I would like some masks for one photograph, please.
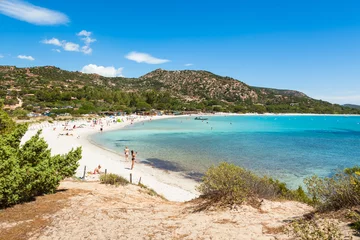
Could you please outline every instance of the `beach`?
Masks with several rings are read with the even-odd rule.
[[[130,170],[131,164],[131,157],[126,161],[123,154],[117,153],[101,147],[93,143],[89,140],[89,136],[93,134],[101,134],[100,129],[103,125],[103,132],[117,130],[129,125],[133,122],[134,124],[142,121],[146,121],[169,118],[177,116],[165,116],[143,117],[133,115],[125,117],[119,117],[123,122],[113,122],[114,118],[101,118],[102,124],[95,125],[87,120],[79,120],[66,122],[62,121],[50,123],[45,122],[31,125],[22,140],[22,144],[26,141],[39,130],[42,129],[42,136],[48,144],[52,154],[64,154],[68,152],[73,148],[82,146],[82,158],[79,162],[80,165],[75,173],[76,177],[83,177],[85,165],[86,166],[86,180],[97,180],[98,176],[87,173],[93,171],[100,163],[101,167],[101,172],[114,173],[119,175],[129,180],[131,173],[133,183],[138,183],[141,177],[141,183],[152,189],[170,201],[184,202],[195,198],[200,195],[196,190],[197,183],[193,180],[185,178],[179,174],[154,168],[150,166],[136,162],[133,170]],[[135,151],[141,151],[141,149],[135,149]]]
[[[296,188],[302,184],[303,178],[316,174],[322,176],[326,176],[334,169],[352,166],[351,158],[355,161],[358,157],[350,155],[357,152],[352,148],[357,144],[356,131],[359,126],[356,119],[346,115],[320,115],[286,114],[276,115],[268,114],[264,115],[252,114],[223,114],[207,115],[203,114],[198,116],[228,116],[217,124],[216,118],[211,118],[209,124],[201,121],[190,121],[194,116],[144,116],[130,115],[126,117],[102,118],[96,125],[88,120],[65,121],[51,123],[45,122],[31,125],[23,140],[27,140],[40,129],[53,154],[63,154],[76,147],[82,146],[82,158],[79,162],[80,166],[77,170],[76,177],[83,177],[85,168],[85,172],[93,172],[98,165],[102,165],[101,172],[115,173],[129,180],[132,173],[132,182],[137,184],[141,177],[141,183],[151,188],[169,200],[184,202],[200,196],[196,190],[197,182],[188,173],[202,173],[218,160],[232,162],[258,173],[277,177],[291,187]],[[131,163],[131,156],[126,162],[123,153],[124,144],[129,144],[129,149],[139,153],[134,169],[130,171]],[[244,121],[228,125],[232,116],[243,116]],[[86,174],[85,180],[92,181],[100,179],[98,174]],[[163,119],[168,123],[172,121],[171,129],[160,130],[164,121],[156,121]],[[120,130],[133,122],[133,131]],[[151,134],[141,135],[139,130],[150,129]],[[157,162],[169,164],[170,168],[157,166]],[[309,117],[304,123],[301,119],[311,116],[316,116],[317,121]],[[341,143],[345,137],[348,142],[347,146]],[[194,134],[198,131],[202,131],[197,139]],[[335,148],[334,144],[342,144],[342,148]],[[275,127],[274,134],[269,133],[270,129]],[[131,142],[122,142],[132,136]],[[309,128],[309,124],[316,124],[315,128]],[[180,120],[173,119],[177,117],[184,117]],[[99,131],[103,125],[103,134]],[[183,166],[187,167],[187,171],[183,171]],[[317,139],[322,139],[320,146]],[[137,124],[144,121],[145,125]],[[193,146],[194,142],[201,145]],[[116,119],[123,119],[118,123]],[[96,133],[96,142],[93,140]],[[151,130],[154,125],[156,130]],[[351,129],[345,131],[345,127]]]

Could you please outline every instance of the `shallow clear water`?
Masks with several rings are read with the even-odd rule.
[[[205,121],[196,120],[192,117],[159,120],[131,125],[124,129],[116,131],[93,135],[92,140],[105,147],[122,153],[125,146],[138,152],[138,157],[155,166],[175,171],[183,171],[195,177],[197,172],[203,172],[211,165],[223,161],[231,162],[259,173],[274,176],[285,182],[290,186],[294,187],[302,183],[303,178],[315,174],[322,176],[329,176],[337,170],[356,165],[360,165],[360,117],[330,116],[214,116]]]

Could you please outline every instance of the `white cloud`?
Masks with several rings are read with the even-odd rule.
[[[91,54],[93,50],[90,46],[91,43],[96,41],[97,40],[90,37],[92,33],[85,30],[83,30],[75,35],[80,36],[85,36],[85,37],[80,39],[86,44],[80,48],[80,44],[75,43],[66,41],[67,40],[60,40],[56,38],[46,39],[42,40],[41,43],[48,44],[49,44],[62,47],[65,51],[81,52],[85,54]],[[61,52],[60,51],[59,49],[54,50],[53,48],[53,51]]]
[[[90,45],[91,43],[96,41],[97,40],[89,37],[84,37],[86,38],[82,38],[82,39],[86,45]]]
[[[0,53],[0,58],[4,58],[5,57],[1,54]]]
[[[40,41],[45,44],[49,44],[57,46],[61,46],[63,45],[60,41],[60,40],[56,38],[54,38],[47,40],[48,39],[44,39],[43,41]]]
[[[53,49],[51,50],[59,53],[62,51],[59,49]]]
[[[83,52],[85,54],[91,54],[92,52],[92,48],[91,48],[88,46],[84,46],[81,48],[81,52]]]
[[[163,59],[156,58],[146,53],[132,52],[125,56],[125,58],[126,58],[133,61],[140,63],[155,64],[160,64],[165,63],[170,61],[171,60]]]
[[[92,53],[92,49],[89,47],[91,43],[96,41],[96,39],[90,37],[92,34],[92,32],[84,30],[83,30],[78,33],[77,32],[77,36],[83,36],[85,37],[80,39],[85,42],[85,46],[82,47],[82,52],[85,54],[90,54]]]
[[[32,56],[20,55],[18,55],[17,58],[22,59],[33,61],[35,60]]]
[[[81,31],[78,33],[77,32],[77,36],[84,36],[88,37],[93,33],[85,30],[83,30]]]
[[[74,43],[70,42],[65,42],[63,45],[63,49],[66,51],[74,51],[78,52],[79,50],[79,46],[80,48],[79,44]]]
[[[19,20],[24,21],[37,25],[52,25],[65,24],[69,22],[69,18],[64,14],[60,12],[48,9],[33,5],[29,3],[19,0],[4,0],[0,2],[0,13],[5,15]]]
[[[91,64],[84,66],[81,71],[81,72],[86,73],[94,73],[107,77],[111,77],[122,76],[122,74],[123,68],[119,68],[117,69],[112,66],[108,67],[100,66],[98,66],[94,64]]]
[[[189,64],[185,64],[184,66],[193,66],[193,64],[191,63],[187,63]]]

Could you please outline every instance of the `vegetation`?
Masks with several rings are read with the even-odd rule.
[[[41,131],[37,132],[32,138],[22,145],[19,144],[27,129],[27,125],[17,125],[11,121],[5,112],[0,108],[0,198],[0,208],[2,208],[26,201],[32,200],[36,196],[54,192],[58,186],[60,181],[65,178],[73,175],[78,166],[78,161],[81,157],[81,147],[75,150],[71,150],[68,154],[52,156],[47,144],[40,136]]]
[[[128,180],[116,174],[110,173],[108,174],[101,174],[100,177],[100,182],[104,184],[108,184],[117,186],[121,185],[123,186],[128,184],[129,182]]]
[[[139,186],[143,189],[145,189],[145,191],[148,195],[152,196],[156,196],[162,198],[163,200],[167,200],[163,195],[159,194],[154,190],[141,183],[139,183],[138,186]]]
[[[227,77],[223,77],[204,71],[167,71],[159,69],[149,73],[139,78],[124,78],[120,77],[110,78],[104,77],[94,74],[87,74],[65,71],[58,68],[49,66],[45,67],[23,68],[0,66],[0,98],[5,99],[7,106],[14,106],[22,101],[21,111],[9,110],[16,118],[24,118],[27,112],[45,113],[50,116],[68,113],[74,115],[112,111],[122,111],[130,113],[136,111],[148,111],[152,109],[174,111],[205,111],[209,112],[218,111],[248,113],[246,112],[299,113],[327,113],[360,114],[360,110],[313,99],[298,91],[251,87],[240,81]]]
[[[235,165],[224,162],[216,166],[210,167],[204,175],[203,180],[198,189],[201,193],[202,197],[220,205],[224,205],[226,206],[236,204],[241,204],[245,202],[251,202],[256,201],[260,198],[273,199],[277,199],[281,198],[301,201],[306,202],[311,202],[300,186],[297,190],[291,190],[287,188],[285,184],[267,177],[260,177],[245,169]]]
[[[337,225],[333,222],[321,220],[315,218],[309,220],[305,219],[296,220],[289,225],[286,230],[288,234],[292,236],[296,239],[303,240],[338,240],[345,239]]]
[[[327,211],[338,210],[344,208],[349,208],[360,204],[360,167],[355,167],[351,168],[347,168],[342,172],[340,172],[329,178],[320,178],[317,176],[313,176],[304,180],[307,187],[309,194],[312,199],[315,206],[319,211]]]

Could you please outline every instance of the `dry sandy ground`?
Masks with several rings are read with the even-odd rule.
[[[36,201],[16,206],[0,212],[0,239],[114,239],[260,239],[287,239],[286,235],[276,235],[273,230],[290,220],[309,212],[311,208],[303,204],[292,202],[276,202],[264,201],[261,205],[259,210],[248,206],[241,206],[234,210],[220,211],[196,211],[197,201],[182,203],[168,201],[156,196],[151,196],[147,190],[134,185],[121,186],[117,187],[103,185],[96,182],[83,182],[63,181],[59,189],[64,191],[60,191],[56,194],[39,197]]]

